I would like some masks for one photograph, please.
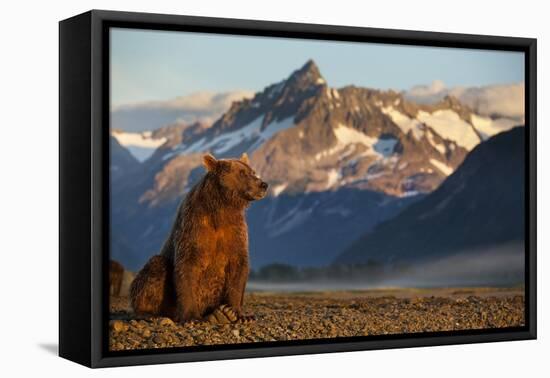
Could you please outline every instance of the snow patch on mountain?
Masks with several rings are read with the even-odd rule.
[[[212,148],[214,153],[219,154],[226,152],[239,144],[244,140],[255,138],[260,138],[260,130],[264,116],[262,115],[247,125],[235,131],[224,133],[210,141],[203,149]]]
[[[258,147],[263,143],[268,140],[276,134],[282,131],[290,128],[294,126],[294,117],[289,117],[279,121],[273,121],[263,130],[259,134],[259,138],[256,142],[250,149],[252,150]]]
[[[335,88],[331,88],[327,87],[326,90],[326,94],[329,99],[334,100],[338,100],[340,99],[340,95],[339,91]]]
[[[410,118],[397,110],[392,106],[380,108],[382,112],[390,117],[395,124],[406,134],[411,130],[414,136],[417,140],[421,139],[424,133],[422,122],[421,122],[416,119]]]
[[[278,196],[287,188],[288,184],[287,182],[280,184],[274,186],[272,190],[273,196],[276,197]]]
[[[354,153],[357,145],[362,145],[366,147],[366,151],[361,154],[361,156],[374,156],[380,159],[386,158],[392,155],[398,142],[397,138],[391,137],[377,138],[371,137],[360,131],[342,124],[339,124],[332,130],[338,142],[332,147],[322,150],[314,155],[314,159],[317,161],[340,152],[339,160],[342,160]]]
[[[321,151],[316,154],[315,153],[314,160],[319,161],[324,158],[332,155],[344,148],[346,147],[339,144],[336,144],[336,145],[330,148]]]
[[[418,191],[413,190],[411,191],[407,191],[403,193],[400,197],[403,198],[411,197],[416,196],[420,194],[422,194]]]
[[[338,169],[332,169],[328,171],[327,175],[327,179],[326,188],[329,189],[333,187],[338,184],[339,180],[341,177],[341,175]]]
[[[119,131],[113,131],[112,136],[117,140],[119,144],[123,146],[130,151],[130,152],[138,161],[143,162],[151,156],[157,148],[166,142],[166,138],[163,137],[158,139],[152,138],[152,133],[149,131],[140,133],[136,133]]]
[[[484,140],[501,132],[509,130],[517,125],[517,121],[508,118],[504,118],[492,119],[488,117],[485,117],[473,114],[471,116],[471,121],[476,129],[482,136]]]
[[[427,134],[428,140],[431,145],[439,152],[443,155],[446,153],[446,148],[444,144],[438,143],[435,141],[434,134],[430,131],[428,131]]]
[[[199,152],[204,150],[203,146],[205,143],[206,139],[204,136],[197,141],[192,144],[187,148],[186,148],[184,152],[189,153]]]
[[[455,142],[459,145],[469,150],[473,149],[480,142],[480,138],[475,131],[472,125],[461,119],[457,113],[451,110],[437,110],[436,112],[430,113],[423,111],[418,111],[417,119],[434,129],[441,137]]]
[[[448,176],[452,174],[454,170],[450,167],[444,163],[436,159],[431,158],[430,161],[431,164],[441,171],[441,172],[447,176]]]
[[[338,125],[333,131],[338,141],[338,150],[341,150],[348,146],[356,143],[363,144],[367,149],[367,154],[374,155],[378,154],[374,151],[374,146],[380,139],[371,137],[355,129],[346,126],[342,124],[338,124]]]
[[[182,149],[177,152],[181,154],[186,153],[204,152],[211,150],[217,154],[222,154],[237,146],[243,142],[250,141],[254,142],[252,146],[248,149],[249,152],[254,150],[267,140],[279,132],[294,126],[294,117],[289,117],[280,121],[274,121],[270,123],[262,130],[262,126],[265,115],[261,115],[248,124],[243,127],[233,131],[226,132],[220,135],[216,136],[210,140],[203,138],[188,146],[184,145]],[[169,153],[165,158],[171,157]]]

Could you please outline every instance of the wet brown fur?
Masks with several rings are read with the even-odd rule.
[[[110,295],[119,296],[121,290],[123,278],[124,270],[123,266],[119,262],[112,260],[110,260],[109,278],[110,282]]]
[[[154,314],[171,317],[179,321],[186,321],[204,318],[222,305],[230,305],[238,317],[242,315],[243,297],[249,271],[248,252],[248,234],[245,216],[245,211],[251,201],[264,197],[267,186],[255,174],[248,164],[248,159],[245,155],[239,160],[217,160],[208,154],[204,159],[207,172],[200,182],[190,191],[180,206],[172,230],[159,255],[153,256],[138,274],[131,287],[131,302],[136,313]]]

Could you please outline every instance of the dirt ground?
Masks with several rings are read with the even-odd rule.
[[[256,315],[256,321],[249,324],[209,325],[178,324],[167,318],[137,318],[133,315],[126,297],[111,298],[110,350],[145,349],[220,344],[246,343],[266,341],[295,340],[423,332],[513,327],[524,325],[524,292],[520,289],[466,288],[462,289],[394,289],[359,291],[296,293],[281,293],[259,292],[248,293],[245,298],[245,313]]]

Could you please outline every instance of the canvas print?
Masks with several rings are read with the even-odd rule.
[[[525,155],[525,57],[519,52],[163,31],[110,28],[110,244],[108,345],[110,351],[265,343],[340,340],[361,337],[509,329],[525,326]]]

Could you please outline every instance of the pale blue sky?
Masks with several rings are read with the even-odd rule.
[[[113,106],[136,102],[169,99],[199,91],[222,92],[236,90],[251,90],[256,91],[285,78],[311,58],[317,63],[323,76],[331,87],[340,87],[351,84],[372,88],[404,90],[419,84],[429,84],[435,80],[442,80],[448,87],[514,83],[524,81],[524,62],[523,53],[464,49],[424,47],[376,44],[222,35],[181,32],[149,31],[116,28],[111,30],[111,97]]]

